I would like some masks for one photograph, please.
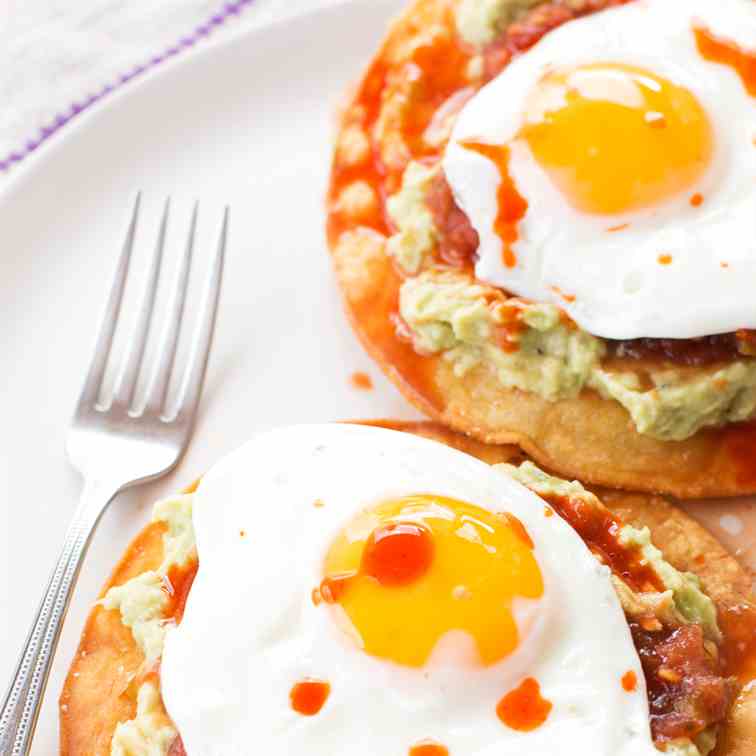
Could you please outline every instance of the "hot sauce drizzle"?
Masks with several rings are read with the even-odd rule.
[[[745,50],[733,41],[717,37],[708,29],[701,27],[694,27],[694,33],[698,50],[702,57],[708,61],[729,66],[737,72],[747,91],[752,97],[756,97],[756,50]]]
[[[511,513],[506,512],[501,514],[502,517],[507,523],[510,528],[521,542],[525,544],[530,549],[534,549],[534,543],[521,520]]]
[[[410,748],[409,752],[409,756],[449,756],[449,750],[443,745],[428,741],[424,741]]]
[[[172,565],[165,577],[165,589],[169,596],[169,602],[165,612],[166,616],[178,623],[182,620],[187,599],[198,570],[198,562],[196,558],[182,566]]]
[[[552,708],[552,703],[541,696],[539,682],[533,678],[529,677],[524,679],[519,686],[506,694],[500,701],[496,709],[499,719],[506,725],[512,729],[520,731],[531,731],[537,728],[545,722]]]
[[[623,675],[621,679],[621,683],[623,688],[626,692],[634,692],[637,687],[637,676],[635,672],[630,670]]]
[[[356,388],[362,390],[371,390],[373,386],[372,380],[368,374],[360,371],[356,371],[350,377],[350,383]]]
[[[438,157],[440,147],[426,143],[424,135],[436,112],[454,94],[470,86],[465,71],[472,55],[458,42],[452,10],[449,9],[444,20],[444,33],[430,39],[430,43],[420,44],[415,48],[408,66],[414,66],[419,74],[422,85],[414,96],[410,116],[405,119],[402,135],[412,154],[416,159],[420,157]]]
[[[292,709],[303,716],[314,716],[320,711],[328,699],[330,692],[330,684],[324,681],[312,679],[306,679],[295,684],[290,691],[290,701]]]
[[[619,534],[623,524],[608,509],[600,507],[579,497],[541,495],[545,500],[568,522],[590,549],[595,554],[629,585],[636,590],[643,591],[652,590],[663,591],[665,587],[657,573],[643,558],[640,550],[622,545],[619,541]]]
[[[511,268],[515,267],[517,261],[512,245],[519,239],[518,225],[525,215],[529,204],[519,193],[509,172],[510,148],[505,145],[495,145],[466,141],[460,144],[467,149],[475,152],[491,160],[496,166],[500,176],[500,182],[497,192],[498,213],[494,223],[494,230],[503,243],[502,258],[506,267]]]
[[[177,736],[174,740],[170,747],[168,751],[167,756],[187,756],[181,737]]]
[[[313,602],[316,606],[323,602],[327,604],[333,604],[338,603],[346,590],[350,581],[359,574],[356,572],[343,573],[345,574],[328,576],[322,580],[318,588],[314,589],[312,595]]]

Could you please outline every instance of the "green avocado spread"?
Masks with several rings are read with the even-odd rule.
[[[400,291],[400,312],[412,335],[415,347],[422,353],[440,353],[453,364],[456,373],[461,376],[480,364],[494,372],[502,386],[535,393],[550,401],[574,398],[585,389],[592,389],[608,400],[615,400],[627,410],[638,432],[662,440],[684,440],[703,428],[747,420],[756,413],[756,360],[743,358],[722,366],[651,371],[643,380],[636,372],[611,370],[601,364],[606,351],[604,342],[565,320],[556,306],[511,300],[518,306],[518,327],[509,334],[509,348],[505,349],[496,337],[498,331],[506,326],[505,309],[490,296],[495,290],[475,281],[465,274],[429,268],[419,275],[405,280]]]
[[[664,559],[662,552],[652,543],[649,529],[624,525],[619,534],[619,543],[628,548],[639,548],[644,562],[650,565],[661,580],[666,589],[663,593],[649,594],[634,592],[628,587],[617,591],[623,607],[629,615],[652,613],[666,624],[680,624],[693,623],[701,625],[705,636],[717,644],[722,638],[717,622],[716,608],[713,602],[702,590],[699,579],[695,574],[678,570]],[[509,465],[496,466],[542,497],[557,496],[583,499],[588,506],[604,509],[603,505],[597,497],[576,481],[567,481],[547,474],[531,462],[527,461],[516,467]],[[671,599],[673,613],[668,607]]]
[[[756,414],[756,359],[740,358],[722,366],[652,370],[642,375],[634,371],[611,369],[601,363],[606,354],[605,343],[564,318],[558,306],[509,300],[518,307],[518,329],[508,335],[507,349],[497,337],[506,325],[500,292],[462,273],[433,266],[431,257],[439,234],[425,200],[438,168],[411,161],[405,172],[400,190],[387,200],[387,210],[397,230],[388,240],[386,249],[406,276],[400,291],[400,314],[409,329],[416,349],[423,354],[442,353],[460,377],[480,364],[494,372],[503,387],[534,393],[549,401],[574,398],[585,389],[595,390],[604,399],[616,401],[628,412],[638,432],[664,441],[685,440],[701,429],[748,420]],[[482,10],[496,3],[473,3]]]

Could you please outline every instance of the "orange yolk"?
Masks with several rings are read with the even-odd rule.
[[[596,214],[615,214],[653,206],[691,187],[706,170],[713,152],[713,133],[709,118],[697,98],[688,90],[641,68],[621,64],[598,63],[550,71],[531,93],[526,104],[525,124],[520,132],[538,163],[573,207],[584,212]]]
[[[511,608],[515,599],[540,599],[545,588],[530,538],[522,523],[511,514],[496,513],[453,499],[428,495],[418,495],[390,501],[359,513],[336,537],[325,559],[325,577],[316,593],[317,602],[340,605],[339,618],[349,620],[346,629],[368,654],[416,668],[426,663],[440,638],[450,631],[462,631],[473,641],[477,663],[489,666],[508,656],[518,645],[521,636]]]

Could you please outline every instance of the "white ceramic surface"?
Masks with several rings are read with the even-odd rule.
[[[217,338],[194,443],[176,472],[159,483],[125,496],[107,513],[92,544],[65,627],[33,751],[34,755],[57,752],[57,696],[89,606],[126,544],[147,519],[152,500],[187,483],[259,429],[285,423],[364,417],[416,418],[416,414],[370,363],[346,324],[332,278],[323,237],[323,202],[335,108],[347,84],[357,76],[401,0],[359,0],[257,31],[240,33],[165,67],[103,103],[30,158],[0,192],[0,397],[0,687],[8,680],[79,492],[79,482],[62,454],[66,427],[94,339],[96,318],[102,306],[134,191],[145,189],[145,218],[141,248],[147,251],[163,196],[176,198],[168,251],[177,254],[191,202],[198,197],[202,204],[196,273],[200,273],[225,203],[232,207],[230,244]],[[753,531],[737,532],[748,506],[727,504],[727,508],[695,506],[716,527],[723,512],[738,506],[738,520],[724,520],[730,544],[753,555]],[[357,369],[369,373],[376,387],[368,392],[353,389],[348,378]]]

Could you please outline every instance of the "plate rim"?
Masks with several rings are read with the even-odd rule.
[[[393,6],[400,8],[404,0],[313,0],[319,4],[297,12],[285,12],[280,17],[258,22],[252,21],[250,25],[237,27],[227,32],[225,36],[207,39],[203,45],[186,50],[184,54],[163,62],[137,79],[118,87],[86,110],[79,113],[57,133],[43,143],[33,152],[27,155],[22,162],[11,168],[4,180],[0,180],[0,214],[11,196],[24,189],[25,183],[34,179],[34,175],[46,161],[51,160],[85,129],[95,126],[98,118],[116,108],[121,107],[145,88],[183,68],[200,65],[223,49],[248,42],[260,36],[274,32],[280,32],[283,27],[311,23],[314,17],[337,15],[347,7],[362,7],[382,5],[389,9]]]

